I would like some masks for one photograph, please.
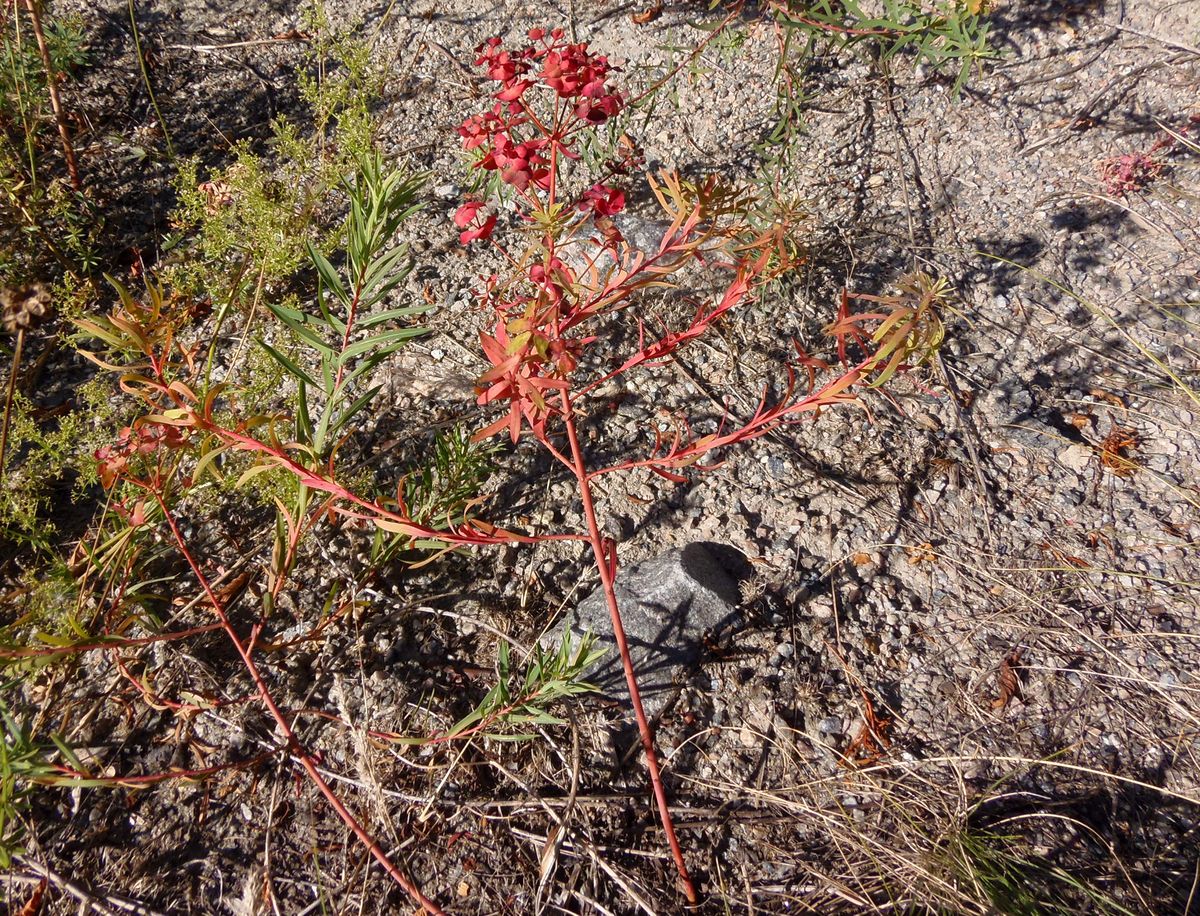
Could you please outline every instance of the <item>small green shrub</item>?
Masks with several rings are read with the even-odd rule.
[[[252,308],[265,291],[278,297],[306,262],[306,243],[326,252],[335,245],[344,201],[339,188],[373,152],[375,125],[372,108],[381,93],[384,71],[371,59],[370,46],[347,27],[333,27],[323,6],[317,4],[306,13],[305,29],[313,38],[297,74],[300,96],[309,114],[303,127],[283,116],[274,121],[266,155],[260,155],[250,141],[238,142],[231,151],[232,162],[221,168],[206,171],[195,158],[181,161],[175,185],[179,200],[172,217],[173,231],[165,279],[184,294]]]
[[[101,226],[99,215],[84,192],[74,190],[66,180],[57,146],[58,140],[48,92],[49,81],[77,71],[87,60],[82,22],[78,17],[43,18],[43,26],[52,73],[48,74],[34,39],[28,14],[20,4],[0,22],[0,286],[17,286],[37,280],[52,281],[64,274],[82,277],[97,266],[96,244]]]
[[[987,0],[939,0],[931,5],[914,0],[882,0],[868,10],[857,0],[777,0],[773,5],[776,21],[783,29],[804,37],[809,51],[817,42],[826,41],[845,46],[867,43],[880,58],[886,60],[911,51],[917,63],[924,62],[936,70],[958,67],[952,91],[957,95],[965,84],[972,68],[982,60],[996,55],[987,42],[990,28],[986,16]]]

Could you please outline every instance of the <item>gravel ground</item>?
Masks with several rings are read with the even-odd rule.
[[[858,50],[821,52],[807,77],[805,121],[776,180],[805,205],[806,268],[672,364],[635,379],[591,440],[596,451],[636,449],[661,409],[699,418],[750,412],[795,338],[811,342],[834,313],[842,288],[879,295],[914,268],[945,278],[957,289],[940,359],[866,401],[869,411],[836,411],[763,439],[685,485],[630,475],[604,489],[599,505],[627,565],[700,540],[731,545],[750,561],[738,626],[680,681],[658,731],[684,848],[707,893],[701,912],[989,912],[981,837],[1023,863],[1025,879],[1058,886],[1065,912],[1186,913],[1198,856],[1200,608],[1196,321],[1200,318],[1200,157],[1179,145],[1164,154],[1165,172],[1143,189],[1113,194],[1099,165],[1199,122],[1200,3],[997,2],[992,41],[1002,53],[955,98],[945,77],[902,57],[885,66]],[[542,545],[531,552],[466,555],[376,583],[357,612],[271,669],[288,706],[333,711],[355,729],[307,719],[304,734],[381,843],[451,913],[681,911],[623,710],[585,700],[538,742],[404,750],[369,739],[366,729],[421,734],[447,726],[487,690],[499,631],[527,645],[595,583],[579,550]],[[28,856],[92,892],[168,913],[269,913],[402,911],[409,906],[283,760],[252,763],[271,728],[252,705],[191,717],[105,702],[121,680],[108,656],[90,655],[79,667],[30,681],[33,703],[61,691],[95,710],[72,734],[117,773],[223,761],[245,763],[204,782],[170,782],[151,789],[45,793],[42,828]],[[474,414],[470,386],[481,369],[470,289],[494,265],[463,254],[450,219],[465,181],[455,126],[484,102],[469,67],[480,39],[560,22],[621,63],[632,86],[680,63],[717,15],[701,3],[674,3],[643,25],[632,3],[348,3],[344,15],[362,19],[391,73],[379,114],[385,153],[431,173],[425,211],[406,228],[418,263],[407,292],[434,298],[433,333],[394,358],[376,441],[402,443],[377,466],[400,468],[423,429]],[[139,3],[139,26],[158,55],[158,100],[180,150],[219,163],[231,138],[262,138],[269,117],[294,105],[294,44],[199,50],[287,33],[299,25],[294,3]],[[760,143],[772,125],[775,34],[747,11],[740,46],[710,49],[673,81],[651,118],[628,124],[652,166],[752,180],[764,166]],[[108,1],[82,11],[111,67],[89,76],[82,102],[94,112],[89,162],[125,163],[116,153],[155,131],[130,51],[126,6]],[[581,526],[571,487],[525,444],[500,455],[496,499],[532,525]],[[169,204],[168,167],[116,167],[101,179],[114,215],[151,240]],[[147,664],[160,691],[225,683],[235,669],[218,633]],[[354,542],[338,535],[309,558],[320,579],[285,608],[310,623],[331,583],[353,566]],[[635,192],[631,219],[652,227],[652,197]],[[1125,470],[1102,447],[1126,435]],[[1059,869],[1094,889],[1093,897],[1058,881]],[[74,911],[79,903],[57,894],[45,911]],[[992,896],[993,913],[1029,911]]]

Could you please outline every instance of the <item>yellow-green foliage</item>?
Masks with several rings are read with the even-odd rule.
[[[385,76],[385,70],[371,59],[370,43],[354,37],[348,28],[334,29],[324,7],[317,3],[307,14],[306,28],[313,36],[307,69],[300,71],[298,83],[301,94],[313,113],[314,125],[322,153],[327,152],[326,139],[333,139],[336,148],[332,152],[343,173],[370,151],[374,130],[371,106],[379,99]]]
[[[0,633],[0,641],[19,643],[21,635],[32,632],[64,635],[76,631],[79,600],[79,589],[76,577],[61,559],[51,558],[49,562],[31,568],[20,578],[20,594],[23,600],[16,608],[17,616],[13,619],[5,620],[3,629]]]
[[[177,239],[190,238],[186,247],[172,256],[168,270],[171,283],[188,295],[207,294],[220,301],[234,300],[248,306],[265,289],[276,293],[305,260],[305,241],[326,250],[338,230],[336,216],[342,201],[333,199],[344,179],[355,171],[358,161],[372,149],[374,126],[371,109],[382,88],[383,71],[370,60],[370,45],[331,25],[322,6],[316,6],[307,14],[306,29],[313,39],[297,77],[300,94],[310,113],[304,127],[282,117],[274,121],[269,153],[260,157],[248,140],[233,146],[231,164],[203,175],[196,160],[181,161],[176,184],[179,200],[172,219]]]
[[[0,540],[48,549],[55,525],[43,516],[51,489],[71,473],[75,477],[74,488],[77,497],[97,480],[94,451],[112,440],[123,421],[120,411],[122,399],[114,397],[113,379],[107,375],[100,375],[76,389],[76,405],[52,426],[38,421],[29,400],[18,392],[14,395],[7,465],[0,479]]]

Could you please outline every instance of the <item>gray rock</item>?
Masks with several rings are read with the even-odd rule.
[[[704,634],[730,626],[739,602],[738,579],[745,576],[744,559],[737,551],[721,545],[696,543],[668,552],[617,573],[617,599],[645,710],[651,718],[661,712],[672,696],[677,679],[681,683],[687,669],[701,658]],[[603,590],[598,588],[578,606],[569,624],[574,635],[581,636],[590,629],[599,645],[610,650],[585,677],[607,695],[628,701],[628,690]],[[560,645],[563,623],[545,636],[546,645]]]

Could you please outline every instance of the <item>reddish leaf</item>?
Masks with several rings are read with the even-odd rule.
[[[18,912],[17,916],[35,916],[40,912],[45,892],[48,884],[47,879],[43,878],[34,890],[30,898],[27,902]]]

